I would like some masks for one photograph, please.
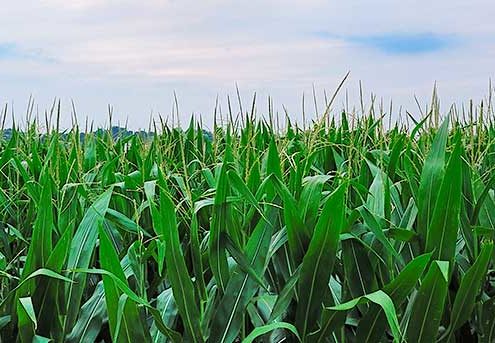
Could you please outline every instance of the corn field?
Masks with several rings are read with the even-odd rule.
[[[373,112],[358,118],[345,112],[332,116],[327,114],[302,127],[285,118],[282,126],[272,116],[263,120],[247,112],[207,132],[195,119],[181,129],[162,122],[154,125],[154,134],[113,134],[108,130],[82,132],[77,125],[62,133],[55,124],[32,120],[24,130],[14,128],[0,138],[0,332],[1,342],[462,342],[495,342],[495,284],[493,239],[495,230],[495,127],[492,113],[479,107],[464,116],[453,110],[442,117],[433,109],[418,120],[388,125],[386,118]]]

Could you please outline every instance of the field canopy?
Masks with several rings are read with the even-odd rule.
[[[0,341],[11,342],[112,342],[295,342],[414,342],[495,341],[495,291],[493,246],[495,215],[494,174],[495,158],[493,112],[474,108],[462,116],[453,111],[441,118],[435,106],[418,121],[409,118],[409,125],[390,124],[388,118],[374,113],[357,118],[349,114],[323,115],[310,125],[299,126],[283,118],[256,119],[252,114],[243,114],[209,132],[193,119],[185,129],[155,124],[155,133],[134,133],[116,129],[82,133],[77,125],[62,134],[47,121],[43,131],[35,120],[24,130],[3,130],[0,139]]]

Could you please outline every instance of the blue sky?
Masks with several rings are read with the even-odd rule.
[[[113,118],[134,128],[147,128],[150,116],[171,116],[175,91],[179,101],[179,118],[185,123],[193,113],[202,116],[206,124],[211,123],[217,95],[222,112],[227,112],[227,96],[235,97],[237,83],[244,107],[248,109],[253,92],[257,92],[259,114],[266,113],[269,94],[277,111],[283,113],[283,105],[294,120],[301,120],[301,96],[311,97],[314,86],[319,111],[323,110],[324,92],[331,94],[347,71],[352,72],[335,106],[337,110],[344,105],[346,92],[351,106],[358,107],[359,81],[364,87],[365,101],[369,105],[372,92],[387,105],[392,100],[394,109],[401,107],[417,116],[414,95],[425,105],[436,81],[444,110],[453,102],[480,101],[488,92],[489,79],[495,77],[495,26],[491,15],[495,10],[495,4],[491,1],[384,1],[320,1],[269,0],[237,1],[149,0],[145,2],[125,0],[26,0],[20,4],[10,3],[0,8],[2,27],[0,34],[0,104],[14,108],[18,120],[23,120],[28,99],[33,95],[39,115],[50,107],[56,96],[62,100],[62,124],[69,127],[71,103],[74,99],[80,123],[87,117],[98,125],[106,124],[108,103],[114,106]],[[306,101],[308,115],[315,113],[313,101]]]
[[[17,52],[16,47],[14,44],[10,43],[2,42],[4,43],[0,43],[0,59],[7,59],[16,58],[18,57],[18,53]]]
[[[389,32],[373,35],[368,34],[360,36],[340,37],[332,37],[338,39],[361,46],[375,49],[385,54],[392,55],[404,55],[402,56],[425,54],[436,52],[449,48],[453,49],[458,42],[456,36],[436,34],[428,32],[418,32],[404,33]],[[318,35],[322,38],[332,38],[330,34],[323,32]]]

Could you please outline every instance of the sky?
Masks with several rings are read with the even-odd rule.
[[[372,93],[389,108],[391,100],[395,117],[401,107],[418,117],[419,112],[414,99],[415,95],[422,106],[426,105],[436,84],[443,109],[448,109],[451,103],[463,104],[471,99],[478,102],[488,95],[489,82],[495,75],[495,2],[478,0],[396,1],[377,0],[373,1],[268,0],[234,1],[148,0],[144,1],[116,0],[26,0],[21,2],[9,2],[0,7],[0,105],[8,105],[10,122],[12,114],[18,123],[24,121],[29,98],[34,99],[34,113],[41,117],[57,98],[61,103],[61,125],[70,128],[73,101],[79,123],[83,123],[86,118],[96,126],[108,125],[108,109],[111,104],[113,122],[133,129],[148,128],[151,117],[170,118],[177,98],[179,120],[184,124],[192,116],[201,117],[206,127],[211,125],[216,103],[218,112],[227,113],[229,95],[234,113],[239,111],[235,87],[239,90],[243,111],[250,109],[253,93],[257,94],[257,114],[262,115],[268,112],[268,96],[272,99],[274,112],[284,113],[284,108],[293,120],[301,121],[303,93],[308,118],[324,109],[324,94],[330,97],[346,73],[351,72],[333,106],[338,111],[346,102],[360,109],[359,92],[361,82],[366,106],[370,105]],[[316,111],[313,99],[313,88],[316,99]]]

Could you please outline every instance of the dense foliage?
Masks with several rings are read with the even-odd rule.
[[[35,123],[23,131],[14,129],[0,141],[0,335],[2,341],[71,342],[113,341],[124,342],[273,342],[290,341],[317,342],[443,342],[466,341],[495,342],[495,295],[493,234],[495,229],[494,158],[495,127],[485,113],[463,122],[452,112],[441,125],[435,110],[407,128],[397,125],[385,129],[383,117],[324,116],[305,129],[286,121],[283,131],[271,120],[258,120],[247,114],[208,134],[193,120],[185,130],[160,125],[155,135],[116,135],[102,130],[82,136],[77,126],[62,135],[55,129],[41,135]]]

